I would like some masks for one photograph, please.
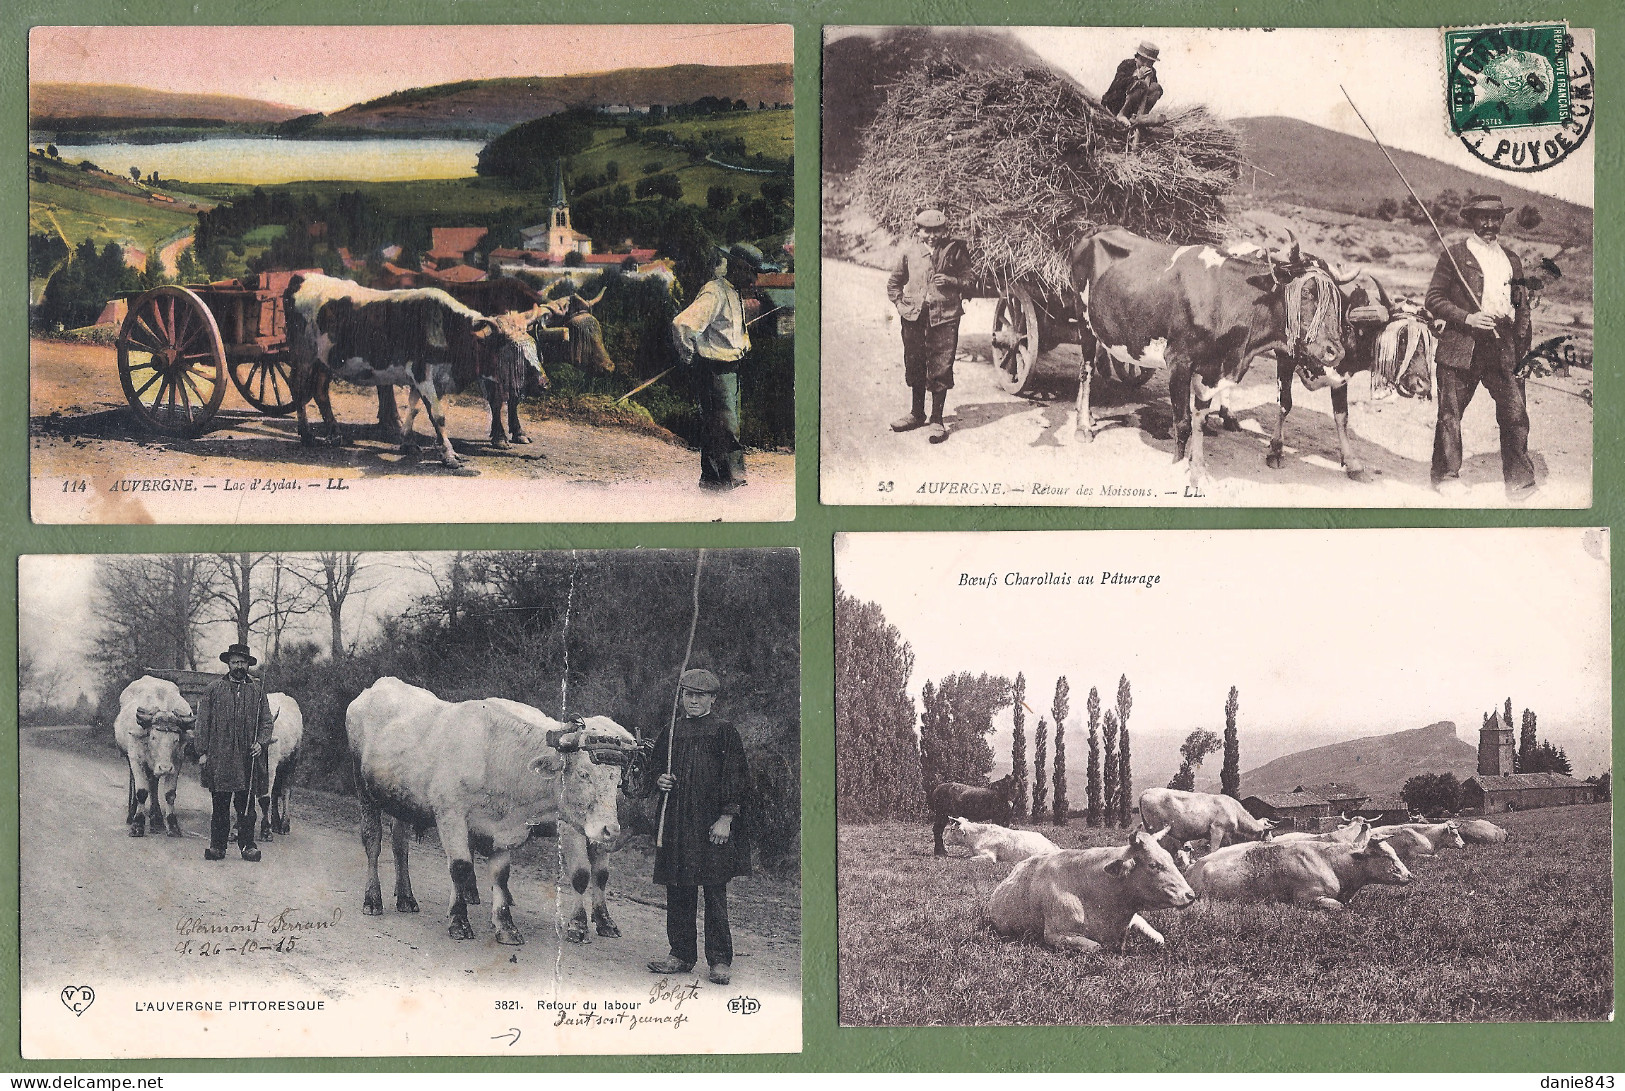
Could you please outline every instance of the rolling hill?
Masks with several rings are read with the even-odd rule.
[[[57,122],[118,119],[157,121],[211,121],[244,124],[272,124],[285,121],[306,112],[298,108],[254,99],[214,94],[175,93],[125,85],[41,82],[29,85],[29,120],[32,128],[51,129]]]
[[[1423,772],[1452,773],[1462,780],[1477,773],[1477,747],[1459,738],[1454,722],[1440,721],[1421,728],[1349,740],[1288,754],[1242,774],[1243,794],[1289,792],[1299,786],[1310,787],[1334,782],[1374,794],[1393,795],[1411,777]],[[1197,783],[1203,791],[1218,791],[1217,767]]]

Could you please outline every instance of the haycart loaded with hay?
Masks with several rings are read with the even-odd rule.
[[[1245,163],[1239,134],[1200,106],[1153,113],[1130,124],[1114,116],[1090,93],[1054,69],[1031,67],[969,68],[945,54],[918,65],[893,85],[864,138],[864,155],[854,175],[855,192],[881,226],[900,237],[911,231],[915,215],[923,208],[938,207],[948,215],[953,235],[966,241],[979,297],[994,299],[993,360],[1000,386],[1015,396],[1029,391],[1040,355],[1061,344],[1076,343],[1106,378],[1137,387],[1155,372],[1096,353],[1071,276],[1072,246],[1097,228],[1116,224],[1146,238],[1181,244],[1218,243],[1227,221],[1223,198],[1236,190]]]

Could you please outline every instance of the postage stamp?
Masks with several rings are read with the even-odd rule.
[[[20,787],[32,810],[19,841],[21,1053],[30,1059],[748,1053],[801,1050],[799,556],[793,549],[615,551],[24,556],[20,560]]]
[[[793,32],[789,26],[36,26],[29,34],[28,232],[32,518],[41,523],[300,523],[788,520],[794,516]]]
[[[1569,64],[1573,42],[1564,23],[1449,30],[1444,31],[1450,123],[1457,134],[1475,128],[1524,128],[1560,125],[1572,116]]]

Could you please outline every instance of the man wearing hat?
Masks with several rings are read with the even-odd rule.
[[[1149,42],[1142,42],[1134,56],[1124,60],[1118,65],[1112,83],[1101,99],[1102,104],[1111,114],[1132,124],[1135,118],[1147,115],[1162,97],[1163,89],[1157,79],[1155,68],[1159,53],[1157,46]]]
[[[1472,196],[1458,211],[1463,222],[1471,229],[1464,239],[1449,248],[1436,265],[1426,296],[1426,309],[1445,324],[1436,346],[1438,410],[1431,474],[1435,489],[1445,496],[1460,497],[1467,492],[1459,477],[1463,457],[1461,419],[1480,383],[1495,401],[1504,483],[1510,500],[1526,501],[1536,492],[1534,469],[1527,449],[1529,424],[1523,380],[1515,375],[1519,363],[1530,350],[1531,327],[1527,293],[1519,256],[1497,241],[1507,209],[1499,196]]]
[[[651,972],[663,974],[689,973],[699,959],[696,932],[699,892],[703,889],[705,909],[704,951],[712,983],[729,984],[733,951],[727,908],[727,884],[733,877],[749,873],[750,850],[737,824],[749,778],[742,740],[733,725],[711,713],[721,683],[710,670],[691,669],[682,673],[675,731],[664,729],[654,744],[655,767],[662,770],[654,784],[664,794],[653,880],[667,889],[668,957],[648,963]]]
[[[743,444],[740,440],[739,365],[751,348],[741,293],[754,285],[765,259],[757,248],[743,242],[718,249],[713,279],[701,288],[688,307],[672,320],[673,336],[682,365],[688,370],[700,417],[701,488],[726,489],[746,484]]]
[[[232,644],[219,658],[228,665],[228,674],[207,686],[198,703],[194,730],[202,785],[212,793],[210,844],[204,854],[207,861],[224,859],[233,809],[236,813],[238,841],[244,861],[258,862],[262,854],[255,844],[254,765],[272,738],[274,721],[262,683],[247,671],[257,662],[246,645]]]
[[[949,433],[943,421],[946,392],[954,386],[953,368],[964,293],[970,285],[969,252],[963,240],[950,237],[944,212],[929,208],[916,215],[916,236],[905,244],[887,283],[887,294],[901,318],[905,383],[911,388],[911,413],[891,424],[892,431],[904,432],[929,425],[928,438],[933,444],[946,440]],[[926,417],[925,398],[928,391],[932,397],[929,422]]]

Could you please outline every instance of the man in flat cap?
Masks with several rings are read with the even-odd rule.
[[[1112,115],[1132,124],[1135,119],[1148,114],[1162,97],[1163,89],[1157,78],[1155,68],[1159,53],[1157,46],[1150,42],[1142,42],[1135,55],[1122,61],[1117,67],[1112,83],[1101,99],[1101,103]]]
[[[1434,488],[1448,498],[1460,498],[1467,492],[1459,477],[1463,458],[1461,427],[1462,416],[1480,383],[1487,389],[1496,406],[1504,484],[1509,500],[1525,503],[1537,491],[1534,470],[1528,451],[1529,422],[1523,381],[1515,372],[1530,349],[1531,329],[1528,293],[1519,256],[1497,241],[1507,209],[1498,195],[1473,196],[1459,208],[1459,216],[1471,231],[1439,258],[1426,295],[1426,310],[1445,323],[1436,348],[1438,411],[1431,471]]]
[[[765,260],[758,249],[744,242],[726,248],[717,247],[714,278],[701,288],[688,307],[673,319],[672,330],[681,363],[688,371],[700,418],[701,488],[725,490],[746,484],[743,444],[740,439],[739,366],[751,347],[741,293],[751,289]]]
[[[209,861],[224,859],[233,810],[236,814],[238,840],[243,860],[258,862],[262,855],[255,842],[254,766],[271,740],[274,721],[262,683],[247,672],[257,661],[246,645],[232,644],[219,658],[228,665],[228,674],[209,684],[198,701],[194,731],[202,786],[212,793],[212,810],[209,845],[204,854]]]
[[[733,949],[727,909],[727,884],[732,878],[749,873],[750,850],[737,824],[749,781],[743,743],[735,727],[711,711],[721,684],[711,670],[691,669],[682,673],[675,731],[664,729],[654,744],[655,767],[662,770],[654,784],[665,795],[653,879],[667,889],[668,957],[648,963],[651,972],[666,974],[689,973],[699,959],[696,932],[699,895],[702,888],[705,906],[704,951],[712,983],[729,984]]]
[[[916,215],[916,236],[905,244],[887,283],[887,294],[901,318],[905,381],[912,391],[911,412],[891,424],[892,431],[909,431],[928,425],[928,438],[933,444],[946,440],[949,433],[943,421],[946,394],[954,385],[953,367],[965,291],[971,286],[969,252],[963,240],[951,237],[944,212],[929,208]],[[931,397],[930,418],[926,418],[925,399],[928,391]]]

